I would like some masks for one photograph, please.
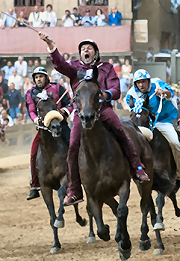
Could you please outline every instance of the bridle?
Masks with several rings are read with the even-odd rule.
[[[99,119],[100,115],[100,111],[101,111],[102,104],[105,100],[103,96],[103,94],[100,88],[100,86],[98,82],[96,82],[92,81],[92,77],[91,79],[82,78],[84,79],[80,80],[76,90],[76,92],[80,90],[82,88],[78,86],[80,85],[79,84],[84,81],[88,82],[89,81],[93,82],[98,86],[99,90],[99,95],[100,93],[102,97],[103,98],[99,99],[99,106],[96,112],[95,113],[94,118],[94,122],[95,122]],[[76,109],[78,113],[78,115],[80,118],[81,119],[85,118],[84,117],[80,111],[77,107],[76,105]],[[76,104],[76,99],[77,97],[76,94],[73,98],[72,104],[74,101]]]
[[[42,97],[40,100],[39,98],[39,102],[38,100],[36,107],[37,109],[38,123],[40,124],[36,125],[36,127],[38,130],[41,129],[46,130],[44,131],[49,131],[51,134],[52,132],[48,127],[44,126],[44,118],[39,115],[39,113],[38,104],[42,101],[43,101]],[[41,124],[43,125],[40,125]]]

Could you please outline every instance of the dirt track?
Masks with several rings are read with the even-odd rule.
[[[53,244],[53,236],[51,228],[49,224],[49,215],[42,198],[30,201],[27,201],[26,198],[29,192],[29,180],[28,157],[24,155],[0,160],[0,169],[4,160],[5,168],[13,168],[0,173],[0,260],[35,261],[54,261],[58,260],[65,261],[120,261],[116,243],[114,239],[116,226],[116,221],[109,208],[105,206],[103,211],[105,223],[110,224],[111,238],[110,242],[104,242],[97,238],[96,244],[87,244],[86,241],[88,234],[88,225],[85,227],[80,227],[75,221],[75,215],[72,207],[67,207],[65,215],[66,227],[59,230],[59,236],[62,248],[59,254],[51,255],[49,252]],[[145,252],[141,252],[138,247],[140,235],[140,229],[141,217],[139,205],[139,197],[135,185],[132,184],[130,200],[128,202],[129,209],[128,224],[128,230],[130,234],[133,249],[130,260],[134,261],[145,260],[163,260],[180,261],[180,218],[175,217],[173,208],[169,199],[166,199],[166,204],[164,210],[165,225],[166,229],[162,234],[163,241],[165,246],[164,256],[153,256],[153,250],[155,243],[155,236],[149,221],[150,229],[149,234],[152,245],[151,249]],[[85,207],[85,201],[79,205],[81,215],[87,219]],[[58,206],[58,199],[56,191],[55,198],[56,210]],[[180,191],[177,196],[180,204]]]

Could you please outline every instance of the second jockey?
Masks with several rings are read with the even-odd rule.
[[[34,86],[27,92],[26,97],[27,110],[33,122],[37,125],[38,125],[38,118],[35,99],[36,95],[44,90],[45,90],[47,94],[48,94],[52,93],[54,102],[57,102],[62,95],[65,91],[65,88],[59,84],[50,84],[49,77],[47,72],[44,67],[39,67],[34,70],[34,71],[32,75],[35,86]],[[36,168],[36,158],[39,145],[39,133],[38,131],[33,141],[31,149],[30,161],[31,177],[31,188],[29,196],[28,195],[27,200],[30,200],[36,198],[40,196],[38,190],[40,190],[40,186]],[[57,107],[60,111],[62,113],[66,116],[65,118],[72,112],[72,108],[68,106],[70,102],[70,97],[68,93],[67,93],[58,104]],[[70,128],[69,128],[66,120],[61,121],[62,131],[62,137],[67,144],[69,145],[70,132]]]

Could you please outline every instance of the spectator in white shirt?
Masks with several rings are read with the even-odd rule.
[[[23,81],[21,76],[17,74],[17,70],[14,69],[12,73],[13,73],[13,75],[9,77],[8,84],[9,87],[11,83],[14,83],[15,85],[15,89],[17,90],[21,90],[22,92],[23,88]]]
[[[17,70],[17,74],[23,77],[25,77],[27,74],[27,62],[23,60],[23,58],[24,57],[20,56],[18,58],[18,62],[17,60],[14,64],[15,69]]]
[[[69,27],[74,26],[75,21],[76,23],[75,17],[72,13],[71,15],[69,10],[67,10],[66,9],[65,14],[62,18],[63,26],[65,27]]]
[[[43,26],[41,27],[55,27],[57,22],[57,17],[55,12],[51,10],[53,9],[53,8],[51,4],[49,4],[46,6],[46,10],[48,11],[44,11],[42,16],[43,18]]]
[[[6,110],[2,110],[1,112],[0,119],[0,123],[3,124],[4,119],[8,119],[9,120],[8,125],[9,126],[13,126],[14,124],[12,118],[7,114]]]
[[[148,53],[146,55],[146,61],[147,63],[154,62],[154,58],[153,51],[154,51],[153,47],[150,47]]]
[[[38,12],[38,6],[36,6],[38,5],[34,6],[34,12],[32,12],[30,13],[28,21],[29,21],[30,25],[32,25],[34,27],[41,27],[43,24],[43,14],[42,12]]]

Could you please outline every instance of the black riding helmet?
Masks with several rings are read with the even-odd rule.
[[[35,83],[35,75],[38,74],[44,74],[46,77],[46,84],[48,84],[50,82],[48,74],[45,68],[43,67],[37,67],[34,71],[32,75],[34,83]]]
[[[78,47],[79,53],[80,55],[81,53],[81,47],[86,44],[91,44],[93,47],[95,51],[95,55],[94,60],[95,62],[99,62],[100,60],[100,58],[99,49],[97,45],[94,41],[90,39],[85,39],[87,40],[83,40],[82,43],[81,41]]]

